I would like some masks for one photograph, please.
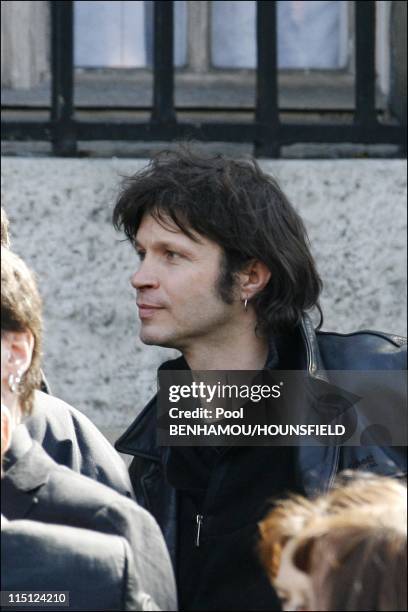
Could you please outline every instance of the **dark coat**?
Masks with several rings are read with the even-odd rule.
[[[221,454],[211,476],[205,501],[206,514],[201,531],[202,546],[207,548],[207,556],[191,609],[277,610],[277,603],[260,568],[255,573],[257,522],[270,494],[279,494],[274,486],[274,479],[280,460],[275,447],[234,447]],[[309,319],[305,318],[292,335],[286,337],[278,345],[279,360],[278,367],[283,370],[306,370],[309,377],[318,380],[328,380],[328,370],[398,370],[406,368],[406,341],[403,337],[374,332],[361,332],[345,335],[333,333],[315,332]],[[155,396],[115,444],[117,450],[134,456],[129,471],[138,502],[155,516],[164,534],[175,568],[178,568],[179,524],[179,494],[165,476],[172,449],[156,446],[157,405]],[[406,474],[406,453],[401,448],[318,446],[293,447],[293,473],[288,474],[288,486],[282,489],[282,495],[289,490],[311,495],[330,487],[339,469],[365,467],[381,474],[396,475]],[[167,369],[182,369],[180,360],[164,364]],[[184,587],[179,584],[179,594]]]
[[[37,441],[56,462],[112,488],[122,494],[133,497],[132,489],[126,467],[121,457],[91,421],[82,413],[58,398],[36,390],[32,414],[24,422],[33,440]]]
[[[46,591],[69,591],[69,610],[158,610],[157,606],[149,596],[141,591],[133,563],[133,558],[128,542],[123,538],[87,530],[58,525],[52,526],[27,520],[9,521],[2,516],[1,535],[1,587],[2,591]],[[35,609],[39,610],[60,609],[64,608],[36,604]],[[26,606],[13,605],[13,610],[27,610]]]
[[[135,502],[107,487],[54,462],[37,442],[31,440],[24,426],[19,426],[13,433],[12,443],[6,455],[4,463],[5,471],[1,484],[2,497],[1,501],[2,513],[10,520],[26,518],[45,523],[55,523],[123,536],[130,544],[140,585],[144,592],[150,595],[161,609],[174,610],[176,606],[175,584],[170,559],[161,532],[154,518]]]

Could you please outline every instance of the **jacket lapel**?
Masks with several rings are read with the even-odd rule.
[[[157,428],[157,395],[155,395],[140,413],[128,428],[116,442],[114,446],[119,452],[157,461],[161,461],[161,447],[158,447],[156,438]],[[178,370],[189,369],[183,357],[176,359],[165,362],[159,369]]]
[[[305,352],[306,362],[306,368],[308,371],[309,376],[327,382],[329,381],[326,370],[325,370],[324,366],[312,321],[308,315],[304,315],[300,325],[300,330],[303,342],[303,348]]]
[[[315,447],[299,446],[297,450],[296,472],[300,487],[309,495],[315,493],[317,489],[324,490],[328,487],[337,468],[339,447]],[[157,397],[156,395],[114,445],[117,450],[124,453],[142,457],[162,464],[164,448],[156,446],[157,415]],[[322,360],[313,324],[306,314],[302,319],[299,328],[301,341],[299,349],[302,354],[296,356],[296,362],[306,369],[310,378],[328,383],[329,379]],[[149,492],[155,489],[153,481],[157,476],[157,470],[150,470],[144,477],[144,489],[148,504],[153,497]],[[184,369],[188,366],[183,358],[164,363],[160,368],[171,369]],[[176,497],[172,501],[172,509],[176,509]]]
[[[301,445],[296,448],[295,476],[299,486],[307,496],[312,497],[329,489],[336,473],[338,467],[340,450],[338,446],[313,446]],[[329,383],[329,377],[323,362],[313,324],[309,316],[304,314],[300,326],[300,331],[306,360],[305,364],[309,377],[314,380]]]
[[[34,501],[37,499],[34,493],[20,490],[15,487],[11,481],[4,477],[1,484],[2,507],[2,511],[5,516],[11,520],[28,518],[32,509],[32,508],[38,502]]]
[[[29,438],[28,433],[24,426],[22,424],[13,432],[18,435],[16,440],[14,440],[10,451],[16,451],[13,445],[20,445],[23,437],[25,442],[29,440],[31,444],[26,452],[21,455],[15,452],[12,465],[6,470],[2,479],[1,487],[2,493],[2,510],[6,517],[16,519],[29,517],[38,500],[38,496],[42,486],[48,481],[51,472],[54,468],[56,464],[47,454],[39,444]]]

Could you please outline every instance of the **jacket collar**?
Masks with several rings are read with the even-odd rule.
[[[309,316],[305,314],[301,320],[300,329],[307,361],[306,368],[310,377],[326,382],[330,382],[322,360],[316,335],[312,322]]]
[[[31,449],[33,440],[32,440],[28,431],[24,423],[20,423],[15,429],[13,433],[11,443],[6,455],[5,460],[7,470],[12,466],[20,459]]]
[[[39,444],[31,439],[24,424],[17,427],[13,433],[12,444],[5,458],[5,465],[7,469],[7,458],[10,458],[9,466],[1,480],[2,504],[5,514],[15,519],[22,519],[28,517],[39,500],[37,496],[40,488],[48,481],[51,472],[56,465]]]
[[[156,443],[157,421],[157,413],[155,409],[157,395],[154,396],[114,445],[119,452],[160,462],[166,447],[158,447]],[[328,382],[327,376],[320,353],[315,331],[310,317],[305,314],[302,319],[299,326],[300,342],[299,368],[306,369],[310,378]],[[165,362],[158,370],[164,369],[176,370],[188,368],[187,364],[183,357]],[[267,367],[276,367],[276,357],[272,342],[271,344]]]
[[[5,458],[5,465],[6,469],[4,478],[9,480],[19,491],[29,492],[37,489],[47,481],[51,471],[56,464],[38,443],[32,440],[25,425],[21,423],[13,433],[12,442]]]

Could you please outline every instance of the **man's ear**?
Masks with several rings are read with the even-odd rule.
[[[28,369],[31,363],[34,346],[34,338],[32,332],[28,330],[23,332],[6,332],[6,341],[8,353],[8,357],[5,366],[9,373],[20,373],[20,375],[24,374]]]
[[[250,300],[263,290],[268,283],[271,277],[271,273],[268,267],[262,261],[253,259],[239,274],[241,295],[242,300]]]

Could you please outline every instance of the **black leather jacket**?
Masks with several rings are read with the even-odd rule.
[[[305,317],[291,338],[284,343],[284,369],[306,369],[310,377],[325,379],[327,370],[401,370],[406,368],[406,339],[400,336],[371,331],[361,331],[349,334],[315,332],[309,317]],[[129,470],[137,501],[154,515],[162,530],[172,558],[175,563],[177,536],[177,497],[175,489],[165,479],[164,468],[168,447],[156,447],[156,397],[154,397],[115,444],[116,450],[134,457]],[[298,489],[309,495],[329,488],[339,470],[350,468],[364,468],[381,474],[402,476],[406,474],[406,460],[405,447],[374,447],[304,446],[296,448],[296,475],[299,485]],[[174,369],[178,369],[176,360]]]

